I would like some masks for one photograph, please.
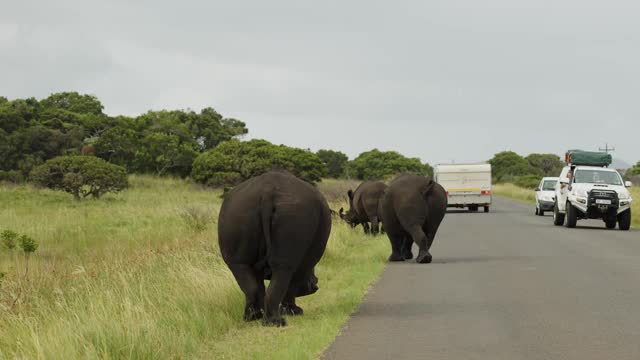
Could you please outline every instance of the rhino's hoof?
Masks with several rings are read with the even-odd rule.
[[[280,317],[280,318],[269,319],[265,318],[263,321],[263,325],[268,326],[282,327],[286,326],[286,322],[285,319]]]
[[[388,261],[392,262],[396,262],[403,261],[405,260],[404,256],[399,255],[394,253],[393,253],[389,256]]]
[[[408,260],[412,259],[414,255],[413,254],[412,252],[408,252],[410,253],[405,253],[404,255],[404,259],[407,260]]]
[[[254,321],[262,318],[263,316],[263,311],[259,307],[255,305],[250,305],[252,306],[249,306],[245,309],[244,318],[245,321]]]
[[[417,256],[416,261],[418,263],[431,263],[432,261],[432,257],[430,253],[426,252],[425,253],[421,253]]]
[[[303,313],[303,309],[295,304],[282,304],[280,311],[282,315],[302,315]]]

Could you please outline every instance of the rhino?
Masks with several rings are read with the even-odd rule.
[[[331,214],[326,199],[314,186],[297,178],[289,172],[277,170],[268,172],[239,184],[226,194],[220,212],[218,222],[218,241],[223,260],[228,266],[245,296],[244,321],[263,319],[264,325],[285,326],[286,322],[282,315],[299,315],[304,312],[295,302],[296,297],[310,295],[318,290],[318,280],[313,269],[324,254],[331,228]],[[271,280],[266,291],[264,283],[266,279]]]
[[[412,249],[413,242],[419,247],[419,253],[415,261],[419,263],[429,263],[433,260],[430,251],[437,231],[445,215],[448,203],[446,191],[442,186],[427,177],[406,173],[399,176],[391,182],[385,192],[381,202],[381,214],[388,237],[391,243],[392,251],[388,261],[402,261],[413,258]]]
[[[387,185],[379,181],[365,181],[358,186],[355,191],[348,190],[347,194],[349,198],[350,209],[345,213],[343,207],[339,211],[340,217],[353,227],[360,224],[363,226],[365,233],[377,234],[380,230],[380,223],[379,206],[380,200],[387,186]],[[368,226],[370,222],[371,227]]]

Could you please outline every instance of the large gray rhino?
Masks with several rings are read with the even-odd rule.
[[[393,249],[388,261],[402,261],[413,258],[411,248],[413,243],[417,244],[419,252],[415,262],[422,263],[428,263],[432,262],[432,256],[429,252],[439,226],[445,215],[447,207],[447,196],[444,188],[429,178],[413,174],[402,174],[393,180],[385,191],[381,204],[381,211],[385,229],[390,240]]]
[[[316,188],[285,171],[272,171],[250,179],[237,186],[225,196],[219,215],[218,226],[218,239],[223,259],[229,267],[246,298],[244,317],[246,321],[262,318],[265,325],[283,326],[287,324],[280,314],[299,315],[304,311],[295,304],[295,298],[315,293],[318,288],[314,268],[323,255],[331,229],[331,219],[330,210],[324,197]],[[265,292],[264,279],[272,280]]]

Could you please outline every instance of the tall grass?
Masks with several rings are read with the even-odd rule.
[[[508,184],[495,184],[493,190],[494,194],[521,201],[526,202],[531,204],[535,204],[535,191],[519,187],[513,184],[506,183]],[[630,189],[634,201],[632,205],[632,225],[635,227],[640,225],[640,187],[635,186]]]
[[[283,329],[262,327],[259,323],[242,322],[244,297],[221,258],[217,244],[214,219],[221,202],[219,192],[202,189],[182,180],[135,176],[130,179],[131,188],[119,194],[78,203],[65,194],[26,187],[0,188],[0,230],[9,229],[28,234],[40,242],[40,247],[31,259],[30,272],[23,276],[24,257],[16,251],[0,250],[0,271],[7,274],[0,284],[0,358],[131,358],[135,359],[176,358],[202,358],[229,359],[246,358],[301,359],[317,357],[330,342],[360,301],[367,288],[381,272],[388,252],[386,238],[365,236],[336,221],[325,255],[317,268],[320,290],[314,295],[299,299],[306,315],[296,318],[288,317],[289,326]]]

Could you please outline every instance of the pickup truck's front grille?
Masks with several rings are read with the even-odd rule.
[[[615,215],[619,206],[619,201],[617,192],[610,190],[606,190],[594,189],[588,193],[587,206],[588,204],[588,211],[587,216],[590,218],[611,217]]]
[[[617,199],[617,194],[615,191],[597,190],[592,190],[590,193],[590,197],[605,199]]]

